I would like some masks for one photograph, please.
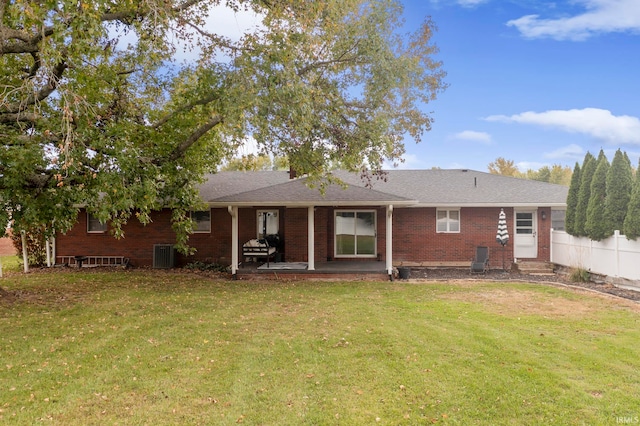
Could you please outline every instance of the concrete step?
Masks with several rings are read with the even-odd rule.
[[[521,261],[513,265],[520,273],[524,274],[535,275],[554,275],[554,264],[547,262]]]

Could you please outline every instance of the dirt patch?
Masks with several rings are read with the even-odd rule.
[[[466,291],[461,294],[452,293],[443,297],[444,299],[477,303],[494,308],[498,313],[511,316],[526,315],[538,315],[550,317],[580,317],[593,312],[596,310],[591,304],[587,303],[583,300],[571,300],[520,289],[494,289],[486,291],[468,292]]]
[[[455,269],[439,268],[435,269],[427,268],[411,268],[410,277],[413,280],[445,281],[468,282],[483,281],[536,282],[561,285],[610,295],[630,300],[636,302],[640,302],[640,291],[633,290],[619,287],[609,283],[599,282],[572,282],[567,274],[563,273],[558,273],[551,275],[536,275],[524,274],[512,271],[492,270],[484,274],[471,274],[467,269]]]

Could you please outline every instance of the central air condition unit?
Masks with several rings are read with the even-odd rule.
[[[153,251],[153,268],[173,268],[175,265],[175,251],[173,245],[167,244],[155,244]]]

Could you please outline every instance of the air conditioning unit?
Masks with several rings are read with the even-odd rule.
[[[175,251],[173,245],[169,244],[155,244],[153,250],[153,268],[173,268],[175,265]]]

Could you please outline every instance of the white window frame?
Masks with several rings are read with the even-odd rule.
[[[261,240],[267,236],[262,236],[262,226],[261,222],[263,219],[263,214],[266,213],[273,219],[271,223],[275,225],[275,232],[268,232],[270,231],[274,231],[273,227],[269,227],[269,218],[267,225],[267,235],[274,235],[279,233],[279,209],[263,209],[257,210],[256,217],[256,237]]]
[[[334,258],[377,258],[377,211],[374,209],[342,209],[334,211]],[[338,254],[337,222],[337,218],[340,213],[353,213],[355,218],[358,213],[373,213],[373,226],[374,236],[373,234],[374,241],[373,254],[357,254],[357,247],[354,247],[354,254]],[[357,237],[357,233],[353,234]]]
[[[206,210],[198,211],[191,211],[190,216],[194,226],[193,231],[195,233],[211,233],[211,209]],[[208,214],[208,219],[206,220],[197,217],[195,216],[201,215]],[[206,225],[203,228],[202,225]]]
[[[436,208],[436,233],[460,233],[461,225],[461,219],[460,208],[452,208],[448,209],[440,208]],[[447,215],[442,223],[446,223],[446,229],[444,230],[439,229],[439,215],[442,211]],[[457,219],[451,219],[451,213],[454,212],[457,214]],[[452,229],[453,224],[457,224],[457,229]]]
[[[106,232],[108,228],[107,224],[100,222],[98,218],[87,211],[87,233],[101,234]],[[93,228],[92,225],[96,226],[96,229]]]

